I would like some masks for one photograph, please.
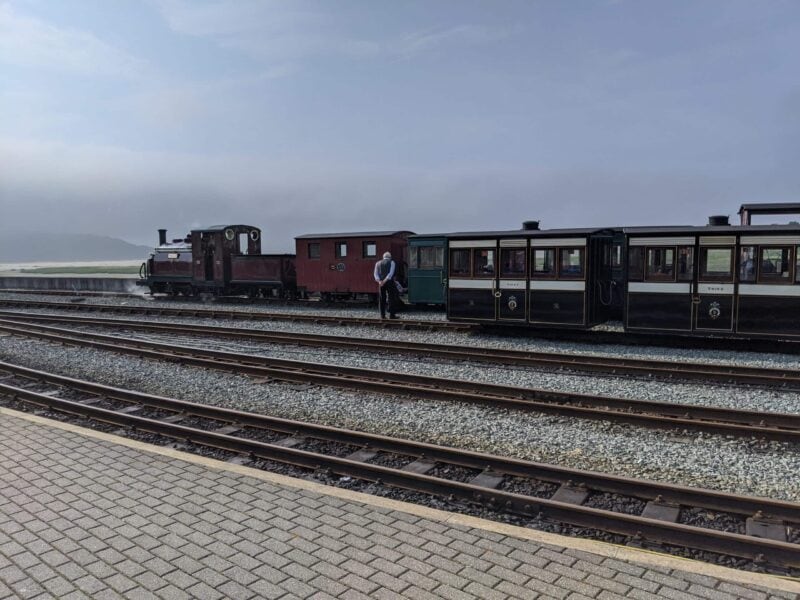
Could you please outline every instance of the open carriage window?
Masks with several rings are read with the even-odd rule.
[[[646,276],[645,279],[649,281],[674,281],[675,277],[675,248],[669,247],[658,247],[656,248],[647,248]]]
[[[335,243],[335,258],[347,258],[347,241],[339,241]]]
[[[643,279],[644,271],[644,260],[643,258],[644,252],[644,247],[630,247],[628,253],[628,281],[640,281]]]
[[[680,281],[689,281],[693,280],[694,268],[694,248],[690,246],[685,246],[681,247],[678,247],[677,268],[677,279]]]
[[[555,249],[551,248],[535,248],[532,252],[532,277],[537,278],[551,278],[555,277]]]
[[[584,248],[561,248],[559,251],[559,277],[563,279],[579,279],[583,278],[584,262],[583,260]]]
[[[791,267],[791,248],[787,247],[762,247],[761,252],[759,270],[759,280],[764,282],[779,283],[791,283],[790,275]]]
[[[742,246],[740,250],[739,273],[739,282],[756,282],[756,246]]]
[[[473,277],[490,277],[494,276],[496,272],[495,257],[495,249],[475,249],[473,259],[474,268]]]
[[[708,248],[704,247],[700,249],[700,279],[705,280],[711,280],[728,281],[732,280],[733,270],[733,248]]]
[[[527,251],[525,249],[505,248],[501,250],[501,276],[510,277],[524,277],[526,272],[526,255]]]
[[[450,275],[455,276],[470,276],[471,267],[470,260],[471,254],[469,249],[451,249],[450,254]]]

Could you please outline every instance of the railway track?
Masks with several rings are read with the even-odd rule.
[[[726,435],[752,437],[800,443],[800,414],[749,411],[570,393],[399,373],[377,372],[373,370],[244,354],[100,334],[0,318],[0,332],[42,339],[57,343],[96,348],[147,358],[219,370],[252,377],[259,381],[274,381],[305,383],[349,389],[404,395],[419,398],[465,402],[503,408],[633,424],[648,427],[694,430]]]
[[[685,380],[742,385],[753,385],[800,390],[800,371],[706,363],[691,363],[672,361],[608,357],[550,352],[537,352],[428,343],[361,338],[356,339],[338,336],[173,323],[152,323],[114,318],[110,319],[0,311],[0,318],[33,322],[45,322],[116,328],[159,333],[198,336],[212,336],[218,338],[315,347],[348,349],[488,363],[505,366],[512,365],[542,368],[568,369],[573,371],[673,380]]]
[[[800,504],[641,480],[567,468],[260,415],[150,395],[92,383],[0,362],[0,392],[15,408],[20,403],[56,411],[225,452],[239,462],[267,460],[441,496],[530,518],[541,518],[631,537],[640,542],[664,544],[748,559],[760,565],[791,574],[800,568]],[[607,494],[625,497],[625,506],[638,505],[637,511],[617,512],[604,507]],[[689,523],[697,512],[724,513],[700,526]],[[722,522],[728,531],[712,528]]]
[[[289,321],[328,325],[377,327],[392,330],[439,331],[469,332],[476,330],[476,325],[444,321],[401,319],[394,320],[388,319],[328,316],[288,312],[251,312],[231,310],[166,307],[161,305],[151,307],[104,304],[18,300],[0,297],[0,306],[19,308],[40,308],[99,313],[134,315],[227,319],[245,321]]]

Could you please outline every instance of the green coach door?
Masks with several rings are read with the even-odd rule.
[[[446,239],[440,239],[411,240],[409,248],[408,292],[409,302],[413,304],[430,304],[445,305],[446,277],[447,277],[445,253]]]

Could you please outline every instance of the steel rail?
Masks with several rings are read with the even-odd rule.
[[[716,363],[697,363],[542,352],[429,343],[360,338],[356,339],[340,336],[176,323],[150,323],[116,318],[110,319],[69,315],[47,315],[6,311],[0,311],[0,318],[14,320],[68,323],[190,335],[210,335],[223,338],[315,347],[329,347],[405,354],[506,365],[556,368],[613,375],[629,375],[641,377],[720,382],[739,385],[755,385],[800,390],[800,371],[795,370],[728,365]]]
[[[188,427],[162,419],[150,419],[127,412],[96,407],[91,403],[58,398],[53,392],[40,393],[0,382],[0,393],[13,399],[84,417],[258,458],[272,460],[313,469],[327,469],[335,473],[437,495],[447,495],[529,517],[544,516],[551,519],[610,532],[641,537],[653,541],[760,560],[784,567],[800,568],[800,544],[720,531],[515,493],[475,484],[448,480],[411,471],[370,464],[350,457],[344,458],[234,436],[229,427],[226,433]],[[626,489],[643,498],[669,497],[684,505],[718,508],[725,505],[737,514],[769,514],[796,523],[800,520],[800,505],[794,503],[637,480],[563,468],[379,436],[222,409],[112,388],[45,374],[42,378],[50,383],[70,387],[108,398],[120,398],[127,402],[178,411],[183,415],[197,415],[240,427],[251,426],[307,435],[370,448],[432,458],[437,461],[492,469],[496,473],[539,478],[543,474],[553,481],[563,481],[566,475],[574,482],[597,485],[596,489]],[[41,377],[32,371],[4,364],[0,370],[13,371],[27,378]]]
[[[78,312],[88,312],[147,315],[158,316],[178,316],[200,318],[219,318],[248,321],[294,321],[330,325],[348,325],[378,327],[388,329],[432,331],[441,330],[460,332],[473,331],[477,328],[474,324],[427,320],[363,318],[295,313],[263,312],[265,311],[250,312],[230,310],[163,307],[126,306],[118,305],[18,300],[0,297],[0,306],[42,308],[53,308]]]
[[[372,370],[212,350],[106,335],[0,319],[0,331],[65,344],[93,347],[136,356],[214,369],[263,379],[315,384],[343,388],[407,395],[421,398],[457,401],[581,418],[628,423],[648,427],[692,429],[727,435],[758,437],[793,442],[800,442],[800,415],[788,413],[772,413],[666,403],[551,391],[398,373],[376,372]]]

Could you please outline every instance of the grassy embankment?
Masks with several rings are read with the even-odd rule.
[[[21,269],[19,273],[28,274],[57,275],[58,274],[78,274],[82,275],[103,274],[125,274],[138,275],[139,271],[139,266],[77,266],[75,267],[43,267],[28,269]]]

